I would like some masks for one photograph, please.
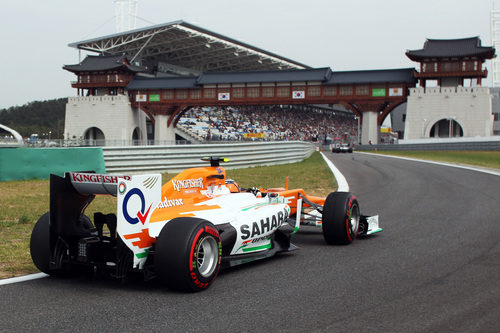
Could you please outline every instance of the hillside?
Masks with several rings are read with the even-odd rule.
[[[20,133],[24,137],[28,137],[34,133],[38,134],[40,138],[48,137],[48,133],[51,132],[50,136],[54,139],[63,139],[65,107],[68,98],[62,98],[45,101],[36,101],[23,105],[0,110],[0,124],[4,125],[13,129]]]

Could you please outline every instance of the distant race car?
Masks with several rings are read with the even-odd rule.
[[[353,148],[351,145],[344,143],[342,144],[335,144],[332,149],[332,152],[337,153],[351,153],[353,152]]]
[[[162,186],[161,174],[136,175],[132,176],[69,172],[64,177],[50,175],[50,211],[40,217],[33,229],[30,242],[30,249],[33,262],[41,271],[51,275],[63,275],[84,270],[105,272],[119,279],[134,272],[143,274],[145,280],[157,277],[173,289],[196,291],[205,289],[214,281],[221,267],[232,266],[272,256],[279,252],[292,250],[296,248],[291,242],[292,235],[298,231],[301,224],[320,226],[327,244],[349,244],[358,236],[366,236],[380,231],[377,216],[368,217],[360,214],[358,201],[353,194],[346,192],[332,192],[325,198],[306,195],[304,190],[283,188],[265,189],[259,188],[241,189],[236,182],[226,177],[226,170],[218,165],[223,159],[213,157],[204,159],[212,166],[186,169]],[[118,196],[116,214],[95,213],[93,222],[83,213],[97,194]]]

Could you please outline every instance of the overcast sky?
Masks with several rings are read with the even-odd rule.
[[[416,1],[394,0],[186,0],[179,1],[154,0],[138,0],[137,27],[183,20],[207,29],[314,67],[330,67],[334,70],[353,70],[416,67],[404,54],[407,49],[421,49],[426,38],[445,39],[479,36],[485,46],[491,46],[490,25],[490,13],[495,2],[496,9],[500,11],[500,0],[420,0]],[[0,55],[0,109],[35,101],[76,95],[76,89],[71,89],[70,82],[76,78],[73,74],[63,70],[62,65],[78,63],[78,50],[66,46],[70,43],[115,33],[114,0],[2,0],[0,7],[0,36],[2,44]]]

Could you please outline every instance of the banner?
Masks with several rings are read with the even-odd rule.
[[[160,95],[158,94],[150,94],[149,97],[149,101],[152,102],[159,102],[160,100]]]
[[[230,94],[229,92],[226,92],[222,93],[218,93],[218,100],[230,100]]]
[[[386,92],[385,88],[375,88],[373,89],[372,90],[372,97],[382,97],[386,96]]]
[[[403,96],[403,88],[390,88],[389,91],[389,96]]]
[[[292,98],[295,99],[304,99],[305,97],[305,91],[293,91],[292,94]]]
[[[245,133],[244,136],[244,138],[265,138],[265,133]]]
[[[147,95],[143,94],[137,94],[136,97],[136,102],[146,102],[147,100]]]

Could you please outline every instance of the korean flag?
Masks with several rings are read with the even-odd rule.
[[[230,100],[230,93],[228,92],[224,92],[226,93],[218,93],[218,100]]]
[[[305,91],[293,91],[292,96],[293,99],[304,99],[305,97]]]

